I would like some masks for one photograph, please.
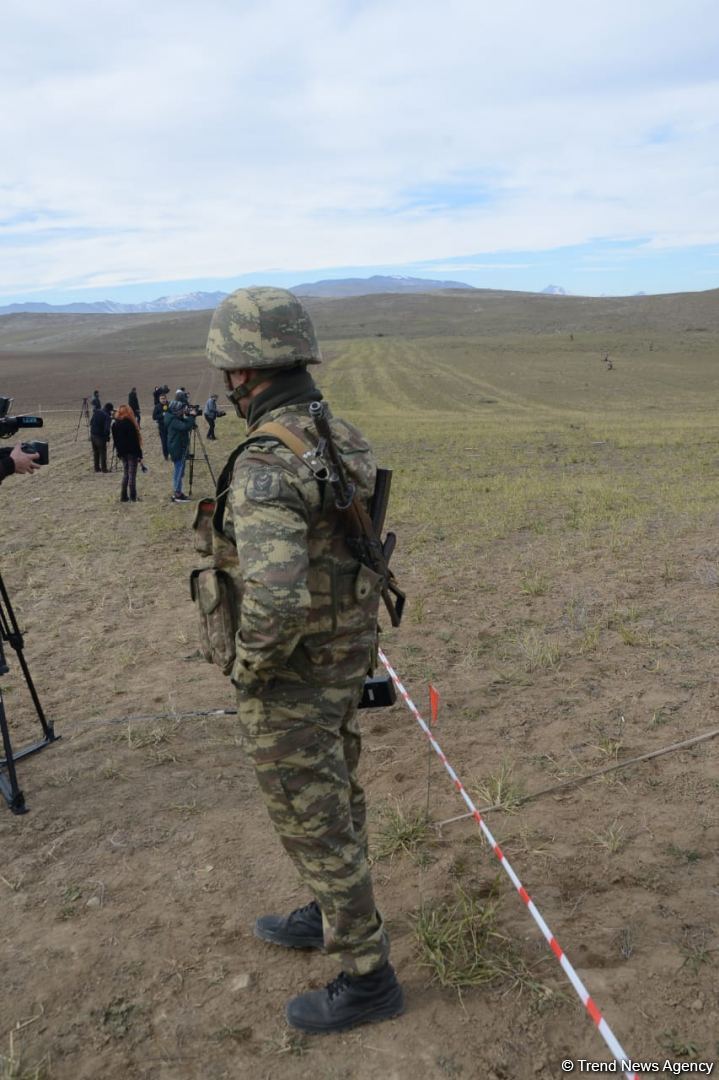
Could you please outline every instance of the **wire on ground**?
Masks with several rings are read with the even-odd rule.
[[[431,732],[388,660],[382,649],[379,649],[379,657],[403,699],[445,768],[456,789],[461,795],[485,837],[530,913],[609,1049],[620,1066],[631,1060],[618,1041],[572,965],[566,956],[492,834]],[[629,1080],[637,1080],[637,1073],[624,1070],[624,1076]]]
[[[518,798],[515,805],[523,805],[540,797],[580,785],[592,779],[675,752],[686,749],[719,736],[719,727],[710,731],[670,745],[614,764],[558,783]],[[446,825],[473,817],[473,813],[467,813],[435,823],[435,827],[440,830]],[[499,802],[479,809],[480,814],[505,809],[504,803]]]

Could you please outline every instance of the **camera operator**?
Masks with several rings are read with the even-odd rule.
[[[159,395],[153,409],[152,418],[157,424],[164,460],[169,460],[169,455],[165,422],[165,415],[168,411],[169,405],[167,398],[164,392]]]
[[[113,404],[109,401],[101,408],[94,411],[90,424],[90,439],[92,447],[94,468],[95,472],[108,473],[107,458],[107,448],[111,434],[111,419],[113,412]]]
[[[197,410],[192,408],[184,401],[179,398],[180,391],[178,391],[174,400],[170,403],[168,411],[164,416],[169,455],[173,463],[173,493],[170,499],[174,502],[188,502],[188,496],[182,492],[182,483],[189,447],[191,431],[195,428],[195,418],[198,414]]]
[[[30,454],[24,452],[20,444],[16,444],[13,448],[12,452],[8,455],[0,457],[0,485],[7,476],[14,474],[30,474],[36,472],[40,467],[38,460],[39,456],[38,452]]]

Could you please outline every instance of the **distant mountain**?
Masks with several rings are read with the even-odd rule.
[[[375,275],[368,278],[329,279],[311,283],[304,283],[291,287],[290,291],[299,296],[337,298],[382,293],[421,293],[431,291],[451,289],[472,290],[474,287],[462,282],[447,280],[436,280],[402,276],[391,276]]]
[[[134,304],[123,304],[108,300],[89,303],[80,302],[63,305],[55,305],[39,302],[32,302],[7,305],[0,308],[0,315],[24,313],[111,314],[176,312],[198,310],[210,310],[215,308],[227,294],[223,292],[192,292],[175,296],[161,297],[152,301]]]
[[[16,303],[0,307],[0,315],[27,313],[78,314],[124,314],[178,312],[213,309],[229,294],[219,292],[193,292],[172,296],[167,296],[143,303],[124,304],[109,300],[54,305],[42,302]],[[294,294],[311,297],[346,297],[378,293],[415,293],[448,289],[468,290],[474,287],[461,282],[424,279],[409,277],[375,275],[369,278],[328,280],[301,284],[290,288]]]
[[[562,286],[550,284],[540,292],[544,295],[568,296],[572,294]]]

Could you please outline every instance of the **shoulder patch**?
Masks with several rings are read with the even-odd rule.
[[[282,477],[279,470],[259,467],[252,470],[247,479],[245,487],[245,496],[252,501],[270,501],[278,498],[281,488]]]

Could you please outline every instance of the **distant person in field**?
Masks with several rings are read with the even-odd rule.
[[[169,454],[167,438],[167,432],[164,418],[169,406],[167,398],[163,392],[158,398],[153,409],[152,418],[157,424],[164,459],[169,461]]]
[[[218,418],[225,415],[224,411],[219,409],[217,403],[218,395],[214,392],[208,399],[204,408],[204,417],[208,425],[207,439],[216,440],[215,429],[215,423]]]
[[[90,403],[93,410],[94,411],[101,409],[102,405],[98,389],[95,389]]]
[[[107,465],[107,448],[111,434],[111,416],[113,409],[112,403],[108,402],[104,407],[94,410],[90,422],[90,438],[93,454],[94,471],[106,473],[109,471]]]
[[[184,502],[189,501],[187,495],[182,492],[182,484],[189,446],[191,432],[195,426],[195,415],[188,415],[188,405],[177,397],[170,404],[164,419],[166,429],[169,454],[174,466],[173,477],[173,493],[170,499],[174,502]]]
[[[129,406],[133,412],[139,428],[141,420],[140,406],[138,397],[136,387],[132,387],[128,397],[128,402]]]
[[[137,502],[136,478],[138,466],[142,460],[142,438],[140,433],[139,426],[132,409],[129,405],[121,405],[118,410],[116,418],[112,426],[112,435],[115,448],[118,457],[123,463],[123,474],[120,499],[123,502]]]
[[[23,451],[21,445],[17,444],[13,448],[10,454],[0,457],[0,484],[9,476],[15,474],[28,474],[36,472],[41,466],[37,463],[38,453],[28,454]]]

